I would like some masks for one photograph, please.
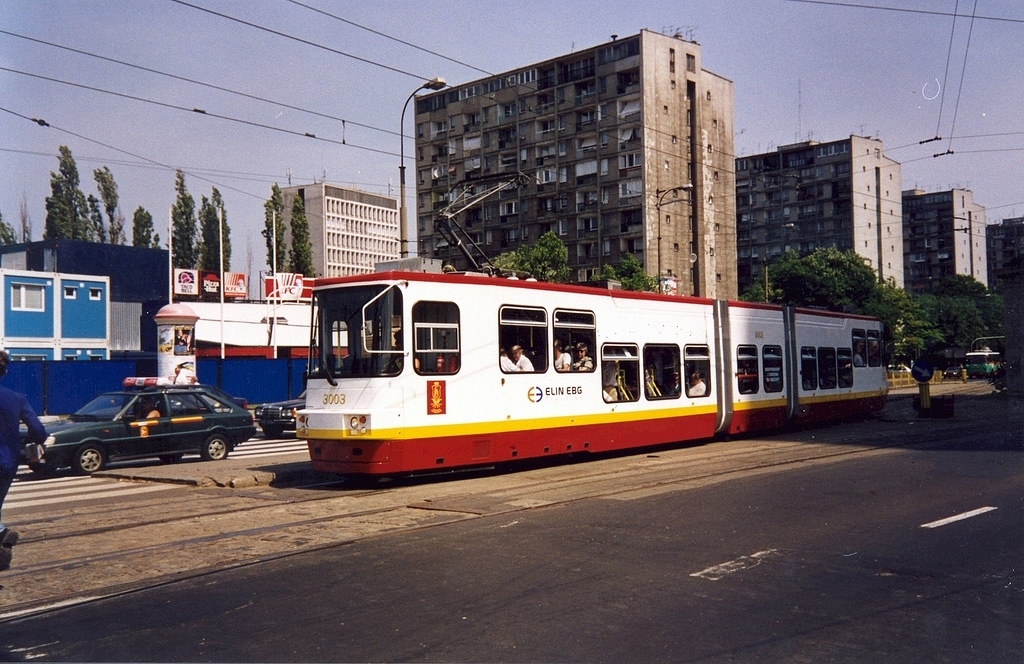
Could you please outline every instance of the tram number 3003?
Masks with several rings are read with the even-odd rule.
[[[322,401],[323,405],[344,405],[346,401],[344,393],[328,393],[323,396]]]

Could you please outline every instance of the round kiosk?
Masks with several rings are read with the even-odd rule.
[[[187,304],[173,303],[161,308],[154,317],[157,327],[158,340],[157,351],[157,370],[159,377],[169,379],[178,384],[198,383],[196,371],[195,324],[200,318]]]

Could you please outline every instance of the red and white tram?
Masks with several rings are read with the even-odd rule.
[[[770,305],[709,300],[461,274],[387,272],[355,277],[319,279],[314,288],[312,333],[305,408],[298,413],[298,435],[307,440],[314,470],[346,474],[393,474],[494,464],[519,459],[583,452],[602,452],[775,428],[789,423],[837,420],[882,409],[887,391],[881,347],[881,322],[872,318]]]

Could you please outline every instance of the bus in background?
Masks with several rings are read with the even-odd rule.
[[[986,348],[976,351],[967,352],[965,356],[965,366],[969,377],[973,378],[976,377],[989,378],[994,374],[1001,360],[1000,353]]]

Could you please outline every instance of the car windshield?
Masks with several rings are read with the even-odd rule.
[[[106,393],[98,396],[81,408],[70,417],[71,421],[107,421],[112,420],[128,406],[138,396],[130,393]]]

